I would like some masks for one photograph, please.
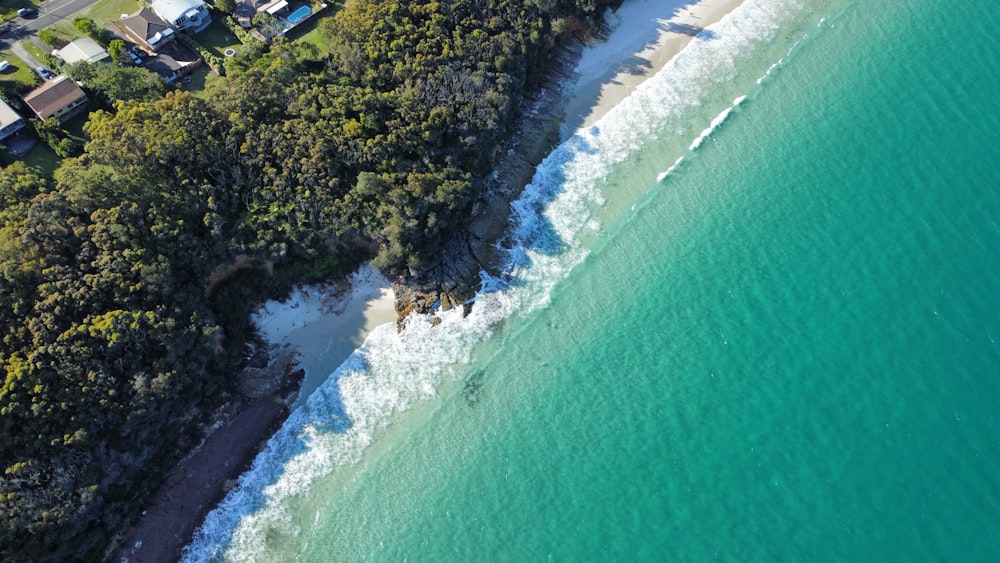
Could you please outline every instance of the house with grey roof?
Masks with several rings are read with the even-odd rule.
[[[146,69],[159,75],[164,82],[169,84],[191,72],[201,64],[202,60],[196,55],[180,45],[176,43],[174,46],[159,53],[145,64]]]
[[[134,14],[122,17],[119,26],[127,36],[144,50],[151,53],[159,52],[172,43],[176,38],[174,29],[166,22],[149,9],[143,8]]]

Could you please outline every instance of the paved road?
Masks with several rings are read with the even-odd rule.
[[[7,45],[19,57],[33,69],[43,65],[37,60],[19,43],[23,40],[32,40],[36,43],[40,43],[37,38],[37,32],[62,20],[70,20],[79,12],[88,8],[98,0],[50,0],[39,8],[38,14],[30,19],[16,17],[10,21],[14,24],[14,28],[0,39],[0,47]],[[49,48],[43,46],[44,50]]]
[[[89,7],[98,0],[49,0],[40,7],[37,15],[31,19],[17,18],[14,21],[18,24],[20,29],[26,30],[33,33],[64,20],[71,19],[76,13]]]

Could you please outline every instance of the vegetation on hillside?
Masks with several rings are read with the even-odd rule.
[[[159,98],[148,88],[113,94],[133,82],[120,69],[89,76],[92,83],[116,102],[92,114],[82,155],[65,160],[53,181],[18,163],[0,171],[0,516],[0,560],[68,560],[93,557],[134,514],[139,500],[157,484],[188,437],[183,430],[220,396],[243,359],[251,308],[268,284],[325,276],[351,266],[377,249],[377,264],[391,274],[423,269],[438,261],[445,243],[460,230],[523,95],[538,78],[559,31],[591,26],[612,0],[357,0],[324,24],[333,53],[320,56],[307,46],[278,42],[253,65],[234,74],[205,100],[178,91]],[[218,276],[235,262],[262,267],[227,279]],[[279,275],[265,280],[272,266]]]

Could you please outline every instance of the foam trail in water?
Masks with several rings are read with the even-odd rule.
[[[709,29],[713,32],[697,39],[596,124],[563,143],[540,165],[532,182],[512,206],[512,244],[507,272],[499,278],[486,276],[472,312],[464,317],[460,309],[439,313],[440,325],[434,327],[429,316],[411,315],[401,333],[389,324],[375,329],[364,343],[286,422],[218,507],[210,513],[183,555],[186,561],[229,560],[272,560],[278,557],[273,543],[294,542],[301,531],[294,515],[295,498],[305,495],[316,481],[343,466],[357,462],[380,428],[389,424],[394,415],[434,395],[442,382],[458,376],[475,346],[491,336],[501,324],[547,305],[552,288],[588,255],[582,239],[601,226],[591,211],[603,202],[602,184],[617,165],[665,131],[691,138],[697,134],[688,124],[692,117],[723,105],[712,94],[739,77],[740,67],[773,40],[778,30],[803,10],[800,2],[787,0],[748,0]]]
[[[694,150],[701,146],[706,139],[726,121],[734,109],[740,105],[746,98],[746,96],[740,96],[734,100],[733,104],[724,110],[712,120],[708,128],[704,129],[698,137],[690,145],[689,150]]]
[[[745,95],[735,98],[732,105],[725,109],[712,120],[709,126],[700,133],[690,145],[688,150],[693,151],[700,147],[708,137],[720,127],[729,117],[734,109],[741,105],[746,99]],[[685,159],[685,155],[681,155],[668,169],[657,176],[657,183],[661,182],[669,176]]]
[[[665,171],[661,173],[657,176],[657,183],[662,182],[666,178],[683,162],[685,157],[682,155]]]

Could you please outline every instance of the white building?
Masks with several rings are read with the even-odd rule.
[[[92,63],[106,60],[110,58],[109,54],[95,41],[92,38],[84,37],[71,42],[61,49],[52,51],[53,55],[70,64],[82,61]]]
[[[206,4],[201,0],[153,0],[151,7],[156,14],[165,21],[179,30],[192,34],[198,33],[204,29],[212,22]]]
[[[25,120],[4,100],[0,99],[0,141],[8,137],[21,130],[25,125]]]

